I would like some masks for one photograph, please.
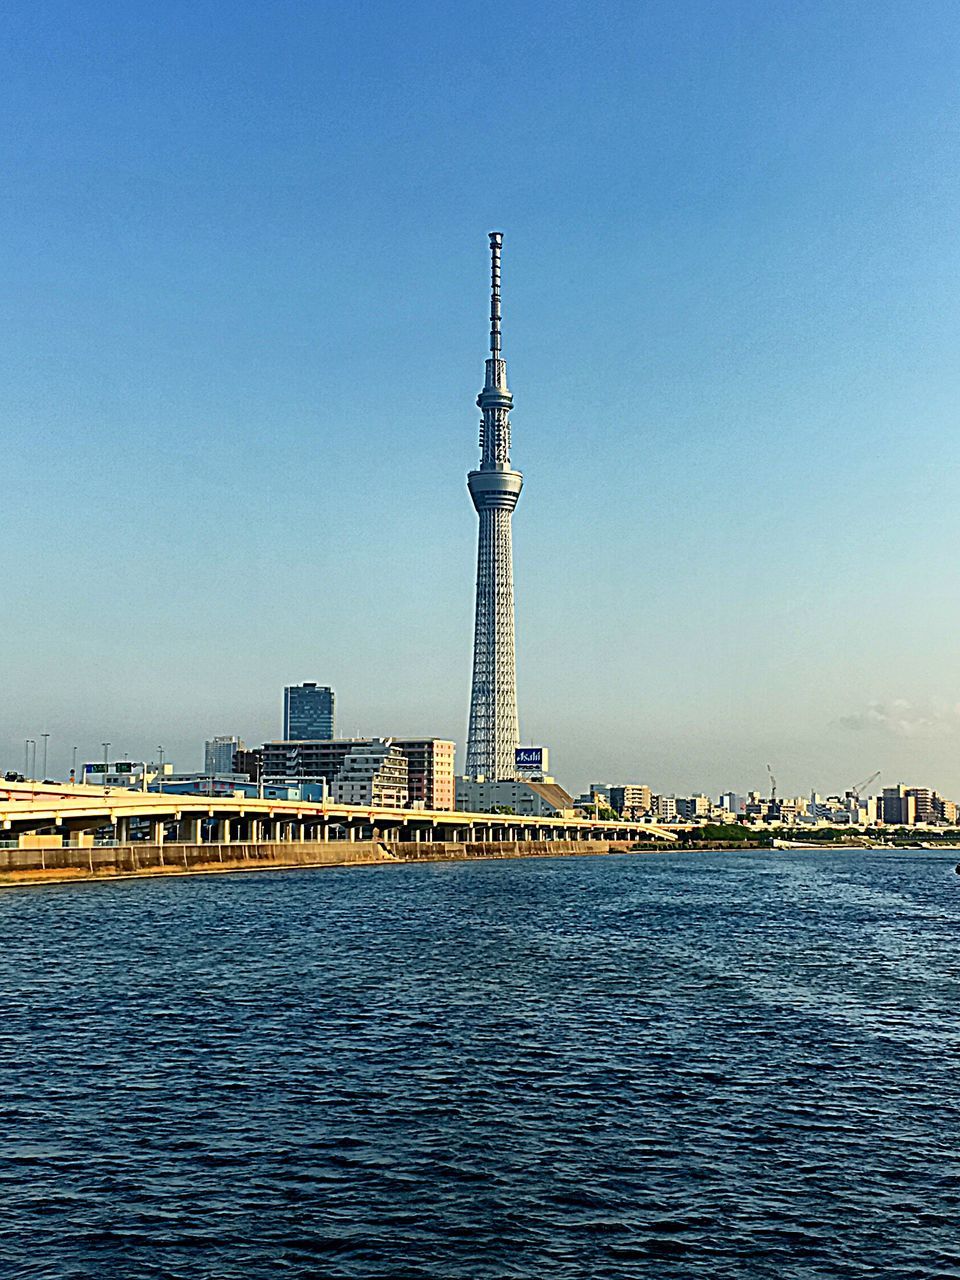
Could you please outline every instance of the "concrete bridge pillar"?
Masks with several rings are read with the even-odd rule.
[[[165,822],[163,818],[159,817],[150,817],[150,842],[155,845],[162,845],[165,837]]]
[[[202,817],[191,815],[186,817],[181,817],[178,824],[179,838],[179,843],[196,844],[202,843]]]
[[[222,844],[229,844],[231,841],[231,820],[228,818],[222,818],[218,820],[216,828],[216,842]]]
[[[129,817],[117,817],[115,824],[115,839],[118,844],[127,844],[130,840],[130,821]]]

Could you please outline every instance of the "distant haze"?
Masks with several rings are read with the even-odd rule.
[[[465,742],[477,525],[464,477],[477,460],[477,408],[487,331],[487,230],[504,230],[504,349],[515,399],[513,456],[526,484],[514,521],[520,719],[524,740],[550,745],[552,771],[573,791],[592,781],[644,781],[661,791],[767,788],[770,762],[782,792],[844,789],[874,773],[960,796],[956,562],[960,321],[956,64],[960,11],[953,4],[782,7],[748,3],[481,8],[208,3],[157,10],[108,2],[92,6],[12,4],[0,60],[4,153],[0,238],[5,248],[0,391],[0,551],[6,608],[0,636],[0,766],[22,768],[24,739],[51,733],[48,773],[64,776],[75,744],[81,758],[164,753],[182,768],[200,768],[204,737],[236,732],[253,745],[280,733],[283,684],[308,679],[334,686],[341,734],[430,733]]]

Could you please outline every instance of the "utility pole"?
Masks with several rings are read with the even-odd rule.
[[[43,739],[43,778],[45,779],[47,775],[48,753],[48,742],[50,735],[49,731],[41,734],[41,738]]]
[[[164,753],[164,749],[162,745],[159,745],[157,749],[159,754],[159,782],[158,789],[160,793],[162,793],[163,787],[163,775]]]

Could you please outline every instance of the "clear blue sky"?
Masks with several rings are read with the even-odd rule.
[[[644,780],[663,791],[763,787],[769,759],[785,791],[845,786],[881,767],[886,781],[926,782],[960,798],[958,544],[960,8],[952,3],[515,3],[504,5],[195,2],[8,4],[0,52],[0,319],[0,563],[6,605],[0,639],[0,764],[22,765],[24,738],[51,732],[50,771],[65,771],[74,743],[84,757],[165,748],[181,767],[197,767],[204,736],[235,731],[252,743],[279,734],[282,685],[309,678],[335,686],[342,733],[438,733],[463,743],[468,695],[476,525],[464,478],[477,459],[475,406],[486,339],[487,230],[504,230],[504,340],[514,398],[514,460],[527,476],[515,526],[521,733],[550,745],[560,781]]]

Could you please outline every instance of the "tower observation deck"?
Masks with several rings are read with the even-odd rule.
[[[501,355],[501,298],[500,294],[502,233],[489,233],[491,260],[490,356],[486,361],[484,386],[476,402],[482,413],[480,428],[480,467],[468,473],[468,488],[479,518],[473,669],[467,745],[466,774],[469,778],[508,779],[515,777],[515,752],[519,739],[515,665],[514,596],[512,553],[512,515],[522,489],[522,474],[511,467],[509,415],[514,401],[506,382],[506,364]]]

